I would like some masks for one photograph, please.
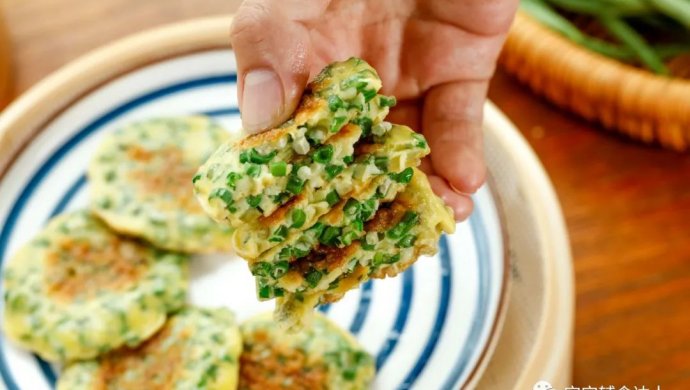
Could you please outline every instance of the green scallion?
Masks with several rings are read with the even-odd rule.
[[[287,173],[287,165],[284,161],[280,161],[278,162],[273,162],[269,164],[269,169],[272,175],[277,177],[281,177],[286,175]]]
[[[332,159],[334,152],[334,147],[329,144],[321,147],[317,149],[313,156],[314,161],[320,163],[326,164]]]
[[[291,227],[295,228],[299,228],[303,226],[306,220],[306,213],[302,210],[298,208],[296,208],[292,211],[291,215],[292,221]]]

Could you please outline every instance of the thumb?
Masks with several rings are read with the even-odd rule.
[[[232,23],[230,40],[236,55],[238,70],[238,97],[244,130],[253,134],[276,125],[287,119],[294,110],[308,81],[311,61],[311,47],[309,31],[301,22],[305,18],[296,14],[296,10],[306,11],[301,14],[315,19],[325,12],[328,2],[324,1],[304,0],[298,1],[244,0]]]

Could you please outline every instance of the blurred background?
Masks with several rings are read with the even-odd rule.
[[[576,316],[573,364],[574,386],[644,385],[665,388],[690,388],[690,210],[690,156],[686,151],[690,142],[690,87],[685,79],[690,72],[687,54],[690,36],[684,27],[683,15],[690,15],[690,3],[684,0],[664,2],[678,7],[661,12],[644,1],[573,2],[564,0],[545,2],[532,0],[523,4],[488,95],[517,126],[539,156],[556,188],[567,221],[573,252],[576,283]],[[99,0],[0,0],[0,106],[7,102],[71,59],[118,38],[162,24],[196,17],[232,13],[240,0]]]

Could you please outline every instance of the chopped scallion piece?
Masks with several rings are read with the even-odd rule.
[[[285,162],[281,161],[279,162],[274,162],[270,163],[269,168],[270,171],[273,176],[280,177],[285,176],[287,173],[287,165]]]
[[[287,236],[288,230],[288,229],[285,225],[281,225],[280,227],[276,229],[273,233],[268,239],[269,242],[280,242],[284,241]]]
[[[340,201],[340,198],[337,192],[337,191],[334,190],[327,194],[326,199],[327,202],[330,207],[334,206],[334,205]]]
[[[292,221],[291,227],[295,228],[299,228],[303,226],[306,220],[306,213],[302,210],[298,208],[296,208],[292,211],[291,215]]]
[[[334,147],[329,144],[321,147],[314,153],[313,158],[315,162],[326,164],[332,159],[334,151]]]

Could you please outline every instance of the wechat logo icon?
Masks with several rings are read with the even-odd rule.
[[[533,386],[533,390],[554,390],[553,386],[548,382],[546,381],[539,381]]]

